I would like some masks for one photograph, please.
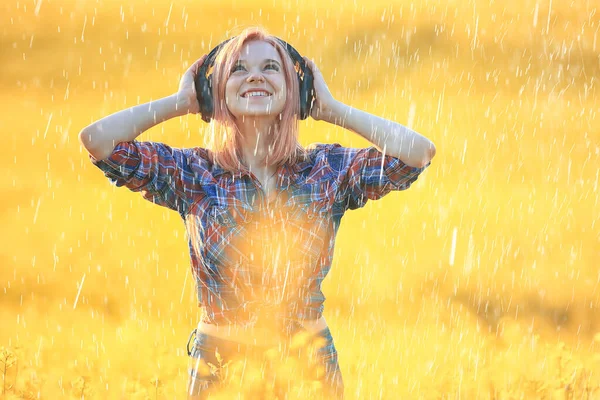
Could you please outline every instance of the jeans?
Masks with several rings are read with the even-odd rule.
[[[342,400],[344,395],[344,386],[338,362],[338,357],[330,330],[327,328],[313,335],[304,330],[283,345],[272,347],[252,345],[226,340],[201,333],[194,329],[188,341],[187,350],[190,357],[188,388],[188,399],[209,399],[210,394],[220,394],[224,398],[242,393],[249,399],[276,398],[285,399],[289,395],[291,399],[301,398]]]

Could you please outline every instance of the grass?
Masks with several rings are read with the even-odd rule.
[[[324,284],[327,318],[338,350],[348,398],[598,399],[600,379],[599,212],[598,195],[600,144],[598,105],[600,11],[592,1],[394,1],[346,2],[327,1],[241,2],[160,2],[151,0],[88,2],[50,0],[35,2],[10,1],[2,6],[0,97],[2,139],[0,230],[0,367],[3,398],[118,398],[137,399],[184,398],[187,376],[185,343],[198,318],[183,225],[176,213],[154,206],[129,191],[112,188],[92,165],[75,137],[83,126],[114,111],[173,93],[186,66],[239,27],[260,23],[317,61],[335,98],[354,106],[408,124],[432,140],[439,151],[430,168],[408,191],[393,194],[345,216],[338,235],[332,269]],[[205,127],[199,117],[191,116],[166,122],[139,137],[183,147],[205,145]],[[301,125],[301,142],[335,142],[360,148],[369,144],[353,133],[308,120]]]

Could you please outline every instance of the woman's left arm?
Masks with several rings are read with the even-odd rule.
[[[399,159],[408,166],[420,168],[428,164],[435,155],[436,149],[433,142],[409,128],[392,121],[368,113],[349,106],[334,99],[329,90],[320,71],[312,61],[305,57],[304,58],[313,72],[316,101],[310,115],[316,120],[322,120],[345,128],[359,134],[377,147],[380,151]]]

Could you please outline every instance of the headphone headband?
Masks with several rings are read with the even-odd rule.
[[[235,38],[233,37],[224,41],[211,50],[202,64],[199,69],[194,82],[201,114],[202,118],[205,122],[210,122],[214,115],[214,106],[212,92],[212,77],[215,60],[218,53],[226,43]],[[287,52],[292,60],[299,81],[300,107],[299,119],[303,120],[307,118],[310,114],[315,97],[315,93],[313,85],[313,76],[312,72],[300,54],[291,45],[279,38],[275,38]]]

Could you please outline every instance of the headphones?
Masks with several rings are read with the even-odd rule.
[[[219,44],[209,53],[199,69],[194,82],[201,115],[204,122],[210,122],[214,115],[214,107],[212,93],[212,76],[215,59],[220,49],[233,38],[230,38]],[[276,39],[288,53],[294,64],[294,68],[297,74],[299,83],[300,105],[300,112],[299,119],[304,120],[309,116],[315,99],[315,91],[313,85],[313,74],[302,57],[291,45],[280,39]]]

